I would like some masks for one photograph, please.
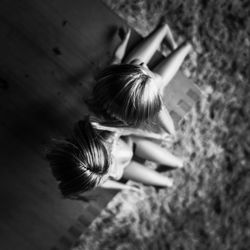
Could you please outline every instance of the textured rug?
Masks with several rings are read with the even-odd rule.
[[[250,249],[250,170],[249,160],[250,150],[250,65],[250,4],[248,0],[242,1],[224,0],[212,1],[144,0],[135,1],[131,0],[105,0],[110,6],[141,34],[145,35],[153,29],[162,15],[166,16],[178,42],[182,41],[186,38],[191,39],[194,45],[194,50],[183,66],[182,71],[196,83],[206,95],[202,100],[181,124],[178,141],[173,145],[165,145],[178,154],[184,155],[187,163],[184,169],[165,173],[175,179],[175,188],[156,190],[151,187],[141,186],[141,192],[122,192],[117,195],[103,212],[91,225],[88,231],[82,235],[73,250],[88,249],[94,250],[117,249],[122,250],[131,249],[221,249]]]

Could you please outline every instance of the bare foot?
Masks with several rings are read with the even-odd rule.
[[[177,47],[177,45],[174,39],[173,34],[168,24],[165,24],[166,28],[166,37],[165,39],[171,50],[175,50]]]
[[[177,45],[174,39],[174,37],[167,20],[166,21],[166,17],[162,16],[159,23],[159,27],[163,27],[165,28],[166,36],[164,40],[166,43],[166,44],[170,50],[175,50],[177,47]]]

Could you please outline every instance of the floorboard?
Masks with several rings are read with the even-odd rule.
[[[45,157],[46,150],[52,137],[62,136],[68,134],[74,122],[80,119],[88,113],[84,102],[89,96],[94,83],[94,77],[97,71],[106,66],[119,40],[115,34],[117,27],[128,25],[99,0],[76,0],[72,1],[62,0],[11,0],[0,0],[0,53],[1,57],[0,70],[0,162],[1,169],[0,180],[0,245],[2,250],[43,250],[55,248],[59,249],[68,248],[73,242],[89,225],[116,193],[115,191],[97,190],[91,194],[95,201],[87,202],[85,196],[76,201],[62,199]],[[200,93],[197,87],[187,78],[180,71],[166,89],[164,102],[171,112],[176,123],[183,117],[200,97]],[[129,49],[143,38],[133,30],[129,44]],[[158,52],[154,59],[155,62],[163,57]]]

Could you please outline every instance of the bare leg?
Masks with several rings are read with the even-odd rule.
[[[172,154],[164,148],[163,148],[155,142],[144,138],[132,136],[133,141],[136,143],[136,149],[135,154],[147,160],[153,161],[159,164],[165,165],[173,167],[177,167],[179,168],[183,167],[183,161]]]
[[[176,136],[176,132],[174,122],[171,117],[167,109],[163,106],[159,113],[158,114],[158,122],[161,127],[164,131],[169,133],[174,136]]]
[[[169,49],[173,51],[174,50],[178,47],[175,41],[172,33],[170,29],[169,27],[166,35],[166,41],[169,48]]]
[[[191,44],[187,42],[186,42],[182,44],[167,57],[155,67],[153,71],[157,73],[162,77],[161,90],[163,90],[166,85],[170,82],[179,69],[185,58],[191,50],[192,48]]]
[[[122,60],[125,54],[127,46],[130,36],[131,31],[132,30],[128,29],[125,35],[121,38],[121,42],[120,43],[115,50],[112,57],[111,64],[117,64],[121,63]]]
[[[161,76],[161,81],[157,81],[157,86],[161,94],[162,94],[164,89],[167,85],[172,79],[179,69],[185,58],[190,51],[192,47],[189,43],[186,42],[181,45],[159,64],[154,68],[154,71]],[[158,119],[160,126],[166,131],[174,135],[175,135],[175,131],[174,124],[167,110],[164,108],[159,112]]]
[[[143,184],[150,185],[167,187],[171,187],[173,184],[173,180],[161,174],[160,174],[153,170],[145,167],[141,164],[137,162],[133,161],[124,169],[124,173],[123,176],[124,178],[143,183]]]
[[[159,47],[162,41],[165,37],[169,29],[168,25],[166,24],[162,24],[164,25],[161,25],[148,36],[139,44],[126,56],[124,61],[125,63],[129,63],[135,59],[138,59],[146,64],[147,64],[154,54]]]

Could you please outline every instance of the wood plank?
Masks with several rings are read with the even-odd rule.
[[[60,237],[77,219],[81,214],[84,208],[83,203],[81,202],[66,200],[62,200],[57,187],[48,167],[48,164],[39,155],[35,155],[31,150],[25,147],[22,143],[17,141],[6,129],[1,127],[0,134],[1,141],[10,142],[1,148],[0,159],[1,170],[0,193],[1,202],[0,211],[0,231],[6,232],[10,227],[12,231],[8,238],[1,238],[1,246],[8,243],[8,241],[25,241],[33,247],[26,248],[25,244],[20,244],[20,249],[47,249],[56,243]]]
[[[71,23],[74,23],[75,27],[80,27],[78,29],[81,36],[85,39],[86,33],[91,37],[96,38],[97,34],[102,34],[102,37],[98,39],[93,39],[92,44],[96,48],[100,48],[100,40],[107,46],[104,39],[105,31],[115,29],[115,27],[126,26],[126,23],[106,6],[97,1],[74,1],[76,8],[70,8],[70,3],[66,1],[62,3],[60,0],[52,0],[54,1],[45,0],[49,5],[53,6],[54,10],[57,10],[60,15]],[[190,110],[201,97],[201,91],[196,85],[181,72],[179,71],[170,83],[165,89],[164,94],[164,103],[170,112],[174,120],[176,127],[178,127],[180,121]],[[132,49],[137,44],[142,40],[142,37],[132,29],[131,38],[128,45],[128,51]],[[158,51],[151,60],[150,66],[152,66],[165,57]],[[109,53],[105,54],[107,55],[111,54],[114,46],[111,42]],[[84,15],[84,11],[88,10],[89,15]],[[86,24],[87,30],[82,28],[83,24]],[[96,15],[97,9],[99,14]],[[94,30],[96,34],[92,34]],[[98,40],[98,44],[94,42]]]
[[[5,121],[1,121],[1,132],[5,135],[0,138],[5,142],[9,142],[9,150],[1,151],[1,165],[5,166],[4,173],[1,177],[3,187],[1,196],[5,202],[1,211],[8,211],[8,215],[0,220],[22,239],[31,243],[33,249],[45,249],[55,238],[59,238],[59,234],[71,226],[73,221],[80,212],[82,207],[71,202],[62,201],[58,192],[55,182],[47,168],[44,168],[44,162],[39,156],[40,147],[34,153],[33,148],[54,133],[64,127],[82,112],[82,96],[86,95],[90,82],[84,78],[85,85],[75,84],[79,79],[72,76],[81,71],[85,75],[94,61],[99,65],[97,58],[102,58],[93,47],[91,61],[86,55],[90,49],[82,43],[85,52],[81,55],[79,45],[82,41],[77,37],[78,33],[68,28],[65,33],[57,24],[57,16],[51,11],[45,11],[42,5],[35,5],[29,1],[15,1],[10,4],[6,1],[0,1],[1,8],[0,22],[2,46],[0,50],[2,56],[0,76],[2,80],[8,83],[9,88],[1,93],[1,117],[6,117]],[[54,54],[55,45],[63,51],[63,55]],[[46,237],[46,232],[50,232],[45,243],[40,237]],[[11,137],[6,135],[6,131],[11,132]],[[106,47],[100,47],[101,51],[106,51]],[[84,73],[83,61],[87,67]],[[7,158],[12,155],[11,161]],[[21,138],[22,142],[16,142]],[[61,43],[56,43],[58,39]],[[28,249],[23,244],[24,249]],[[31,150],[25,147],[29,146]]]
[[[100,52],[94,47],[90,49],[86,44],[92,44],[90,41],[87,43],[85,38],[91,37],[86,33],[84,38],[78,36],[79,32],[71,25],[67,25],[66,29],[62,28],[60,17],[54,9],[50,10],[47,6],[39,1],[35,3],[35,1],[15,1],[15,9],[10,5],[8,1],[1,1],[1,14],[0,27],[2,31],[0,37],[3,44],[0,50],[0,54],[3,55],[1,75],[2,79],[8,82],[10,85],[12,95],[2,95],[1,101],[6,105],[1,105],[3,114],[8,118],[5,124],[11,130],[18,135],[26,135],[25,131],[30,131],[32,141],[27,142],[27,138],[23,138],[24,142],[30,144],[32,148],[36,147],[43,138],[43,143],[46,143],[51,134],[51,128],[58,131],[64,127],[70,128],[68,124],[72,124],[76,120],[81,118],[86,112],[86,108],[83,104],[83,97],[89,95],[88,89],[92,80],[87,71],[91,72],[90,68],[93,69],[93,62],[99,62],[98,58],[109,58],[99,53],[106,52],[105,46],[99,46]],[[53,50],[60,40],[60,48],[64,51],[64,55],[55,55]],[[21,127],[21,129],[24,133],[17,131],[17,127]],[[87,55],[92,51],[91,58]],[[10,114],[19,114],[19,117]],[[39,115],[43,117],[39,120]],[[39,140],[31,142],[37,138]],[[81,83],[78,81],[81,77]],[[42,150],[38,146],[38,150]]]
[[[0,234],[1,236],[0,241],[1,245],[1,249],[6,250],[14,250],[18,249],[33,250],[35,249],[35,246],[31,244],[31,242],[25,240],[17,233],[12,228],[5,224],[1,224],[0,229]]]
[[[4,79],[9,85],[9,89],[0,93],[1,97],[0,102],[2,103],[1,107],[2,117],[6,117],[5,123],[14,131],[21,125],[32,134],[33,140],[41,134],[40,138],[48,139],[49,128],[56,130],[66,127],[68,128],[72,121],[78,119],[86,112],[86,108],[82,107],[83,100],[70,91],[70,88],[65,88],[58,79],[59,75],[51,75],[52,69],[56,72],[60,71],[43,57],[40,61],[35,49],[20,38],[17,33],[6,39],[2,39],[8,46],[0,51],[6,50],[11,51],[1,62],[5,64],[1,69],[1,79]],[[27,53],[30,60],[28,64],[23,59],[25,55],[18,55],[19,51],[23,51]],[[28,70],[32,70],[32,74],[29,73],[28,80],[26,77]],[[1,38],[5,38],[3,34],[8,32],[3,30]],[[59,93],[69,93],[67,95]],[[26,135],[30,133],[20,133]],[[8,43],[9,38],[12,42]],[[33,63],[36,59],[37,63]],[[68,78],[64,75],[64,79]]]
[[[48,249],[61,239],[64,246],[67,242],[67,238],[61,238],[65,233],[73,231],[73,225],[81,219],[86,228],[99,213],[115,193],[100,190],[92,193],[96,200],[85,213],[84,199],[77,201],[62,200],[54,179],[51,174],[47,163],[44,159],[44,146],[51,136],[67,133],[73,122],[81,118],[87,111],[82,98],[87,98],[93,86],[93,75],[106,64],[114,48],[117,44],[118,37],[111,42],[117,26],[122,26],[126,25],[123,20],[110,10],[98,0],[87,1],[77,0],[73,1],[59,0],[15,0],[11,1],[3,0],[0,3],[0,38],[1,42],[0,51],[1,56],[0,69],[0,118],[0,139],[2,143],[0,153],[1,176],[0,189],[1,204],[0,209],[0,226],[1,240],[0,245],[10,249],[39,249]],[[166,90],[166,105],[171,109],[176,110],[176,119],[183,116],[188,110],[200,97],[199,91],[193,90],[193,83],[179,73],[169,86],[175,86],[171,89]],[[136,33],[132,31],[132,38],[128,45],[130,49],[142,38]],[[158,52],[153,63],[162,58]],[[77,229],[74,234],[70,233],[74,239]],[[187,81],[191,87],[187,87]]]

